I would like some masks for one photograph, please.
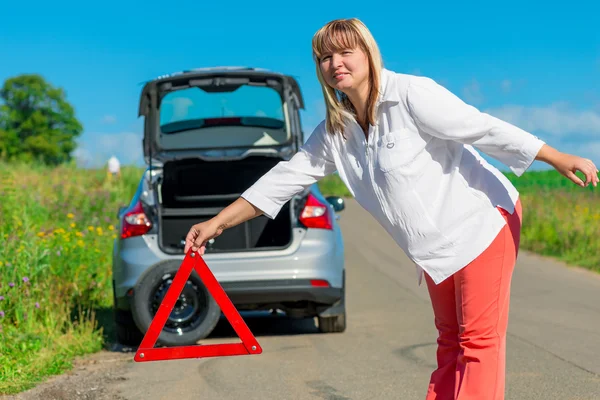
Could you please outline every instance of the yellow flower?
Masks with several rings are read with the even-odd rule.
[[[77,225],[75,223],[71,223],[70,226],[72,228],[73,228]]]
[[[113,225],[109,225],[108,229],[110,230],[114,230],[115,229]]]
[[[67,218],[71,219],[75,217],[74,216],[72,213],[68,213],[67,216]]]
[[[37,235],[39,237],[44,237],[45,235],[45,233],[43,232],[38,232]]]
[[[81,247],[85,246],[84,245],[84,243],[81,239],[77,241],[77,245]]]
[[[88,226],[88,230],[90,231],[94,231],[94,227],[92,226]]]
[[[79,237],[83,237],[83,233],[81,232],[76,232],[76,236]]]

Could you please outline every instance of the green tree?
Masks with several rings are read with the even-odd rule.
[[[24,74],[6,80],[0,92],[0,158],[7,160],[40,161],[46,164],[53,165],[71,161],[71,152],[76,148],[76,138],[81,135],[83,128],[75,116],[74,108],[67,102],[65,93],[63,89],[54,87],[41,76],[36,74]]]

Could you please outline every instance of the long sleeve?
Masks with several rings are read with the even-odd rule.
[[[540,149],[546,143],[535,136],[511,124],[485,113],[481,112],[474,107],[465,103],[452,93],[431,79],[424,77],[414,77],[408,87],[407,96],[407,101],[410,112],[417,126],[424,132],[441,139],[457,141],[464,144],[471,145],[508,166],[517,176],[521,176],[531,165]]]
[[[326,176],[335,172],[336,167],[330,154],[324,124],[320,124],[313,132],[307,141],[289,161],[281,161],[242,194],[242,197],[261,210],[267,216],[272,219],[276,217],[283,205],[295,195]]]

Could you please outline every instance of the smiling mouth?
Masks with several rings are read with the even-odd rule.
[[[338,73],[333,75],[334,79],[340,79],[350,74],[346,73]]]

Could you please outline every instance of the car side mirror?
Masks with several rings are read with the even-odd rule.
[[[345,209],[345,204],[344,199],[338,196],[329,196],[325,198],[332,206],[335,212],[339,212]]]

